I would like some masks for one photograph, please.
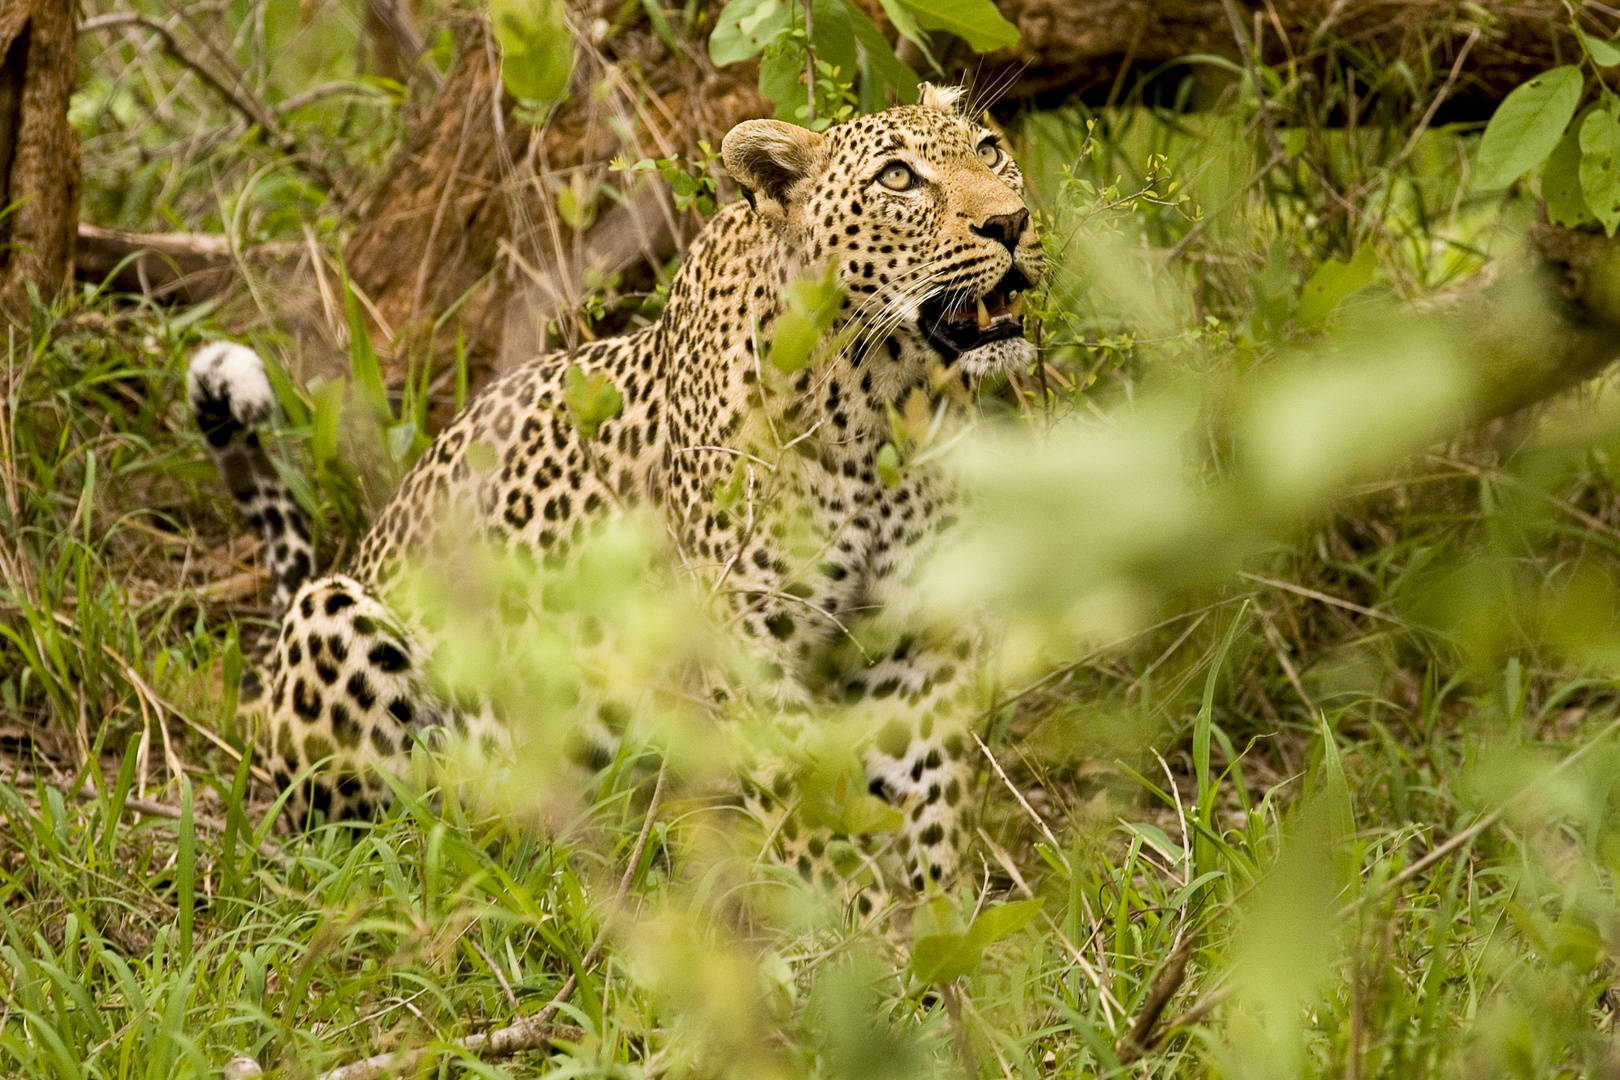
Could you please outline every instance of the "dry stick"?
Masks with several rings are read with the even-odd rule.
[[[1462,66],[1472,48],[1481,37],[1481,29],[1476,26],[1472,30],[1458,54],[1445,82],[1434,98],[1420,121],[1401,150],[1387,167],[1391,170],[1403,163],[1415,149],[1422,136],[1428,129],[1443,102],[1448,98],[1458,80]],[[1358,190],[1357,197],[1363,193]]]
[[[182,817],[180,808],[152,800],[131,796],[127,796],[123,804],[124,810],[172,820],[178,820]],[[213,833],[223,833],[227,827],[224,823],[210,817],[194,814],[193,823],[196,828]],[[64,788],[58,789],[80,800],[89,801],[99,798],[101,794],[93,785],[87,785],[75,791]],[[287,858],[274,846],[265,841],[256,848],[261,857],[284,863]]]
[[[1181,943],[1173,952],[1165,968],[1153,983],[1149,996],[1139,1013],[1128,1035],[1115,1046],[1115,1054],[1120,1064],[1129,1064],[1139,1059],[1153,1044],[1153,1030],[1164,1009],[1181,985],[1198,935],[1194,932],[1185,935]]]
[[[643,825],[603,926],[574,973],[570,975],[551,1002],[537,1014],[487,1033],[474,1034],[446,1045],[425,1047],[378,1055],[339,1067],[322,1074],[318,1080],[373,1080],[391,1074],[414,1074],[426,1058],[451,1050],[460,1050],[484,1060],[511,1056],[519,1052],[545,1047],[560,1037],[570,1037],[580,1032],[576,1027],[551,1023],[558,1010],[576,988],[580,971],[588,969],[599,956],[609,933],[612,915],[621,908],[640,863],[658,811],[668,764],[659,771]]]
[[[1620,729],[1620,718],[1605,726],[1592,740],[1562,760],[1544,775],[1529,782],[1504,801],[1501,807],[1489,813],[1386,881],[1378,893],[1382,896],[1420,875],[1469,843],[1481,833],[1499,821],[1508,806],[1544,781],[1556,776]],[[1193,1006],[1161,1028],[1157,1036],[1151,1036],[1143,1049],[1150,1049],[1174,1031],[1195,1023],[1224,1001],[1231,994],[1233,986],[1222,981],[1202,996]],[[1355,912],[1356,902],[1340,908],[1335,917],[1342,919]]]
[[[975,731],[968,732],[998,776],[1046,838],[1054,854],[1067,867],[1068,861],[1053,833],[1041,817],[1028,802],[1015,784],[1009,778],[995,757]],[[1099,971],[1093,968],[1080,951],[1053,925],[1059,939],[1069,950],[1074,961],[1097,989],[1105,1010],[1109,1015],[1110,1025],[1114,1022],[1112,1008],[1118,1008],[1122,1016],[1124,1010],[1104,984]]]
[[[1296,670],[1288,658],[1283,643],[1268,614],[1261,610],[1259,614],[1263,632],[1272,647],[1288,681],[1310,713],[1316,713],[1316,706],[1305,690]]]
[[[1250,38],[1245,32],[1232,0],[1222,0],[1222,5],[1236,42],[1242,54],[1243,63],[1251,83],[1267,144],[1274,160],[1281,156],[1286,156],[1265,91],[1264,84],[1255,64],[1255,48]]]
[[[450,170],[445,174],[443,190],[435,208],[424,249],[425,255],[414,284],[409,318],[414,318],[420,313],[426,294],[427,279],[431,267],[436,261],[433,256],[435,246],[471,140],[473,110],[477,103],[477,93],[468,95],[456,151]],[[493,91],[497,96],[497,109],[499,106],[499,76]]]
[[[813,38],[813,27],[812,4],[809,0],[805,1],[806,78],[807,82],[807,108],[806,127],[813,128],[815,122],[816,86],[815,53]]]
[[[1473,478],[1508,484],[1539,498],[1578,521],[1587,529],[1614,540],[1620,540],[1620,531],[1596,517],[1563,500],[1532,485],[1528,485],[1511,474],[1493,469],[1487,469],[1462,461],[1431,454],[1430,459],[1449,466]]]
[[[1386,621],[1406,629],[1409,625],[1401,618],[1316,590],[1288,582],[1241,571],[1238,576],[1255,583],[1292,593],[1372,618]]]
[[[219,77],[211,68],[189,52],[179,41],[171,27],[154,17],[137,12],[116,12],[93,17],[80,25],[81,32],[133,25],[138,25],[154,32],[161,38],[167,51],[177,60],[194,71],[252,123],[259,125],[285,149],[291,149],[291,139],[280,128],[273,115],[256,101],[248,97]]]
[[[178,709],[159,696],[153,688],[143,680],[130,663],[107,643],[102,642],[102,650],[119,668],[135,690],[144,717],[149,703],[161,725],[164,711],[172,715],[210,742],[234,760],[240,762],[244,754],[216,734],[188,717]],[[54,617],[61,625],[76,632],[80,629],[72,618],[61,612],[54,612]],[[253,774],[264,783],[272,783],[272,776],[260,766],[252,765]]]
[[[1077,660],[1064,664],[1005,696],[997,699],[997,707],[1004,707],[1020,700],[1032,693],[1056,682],[1120,646],[1186,618],[1197,616],[1201,617],[1218,608],[1246,598],[1246,596],[1235,596],[1206,605],[1201,608],[1180,613],[1138,630],[1092,650]]]
[[[966,1080],[977,1080],[980,1075],[977,1057],[962,1019],[961,1006],[954,981],[940,984],[938,988],[952,1027],[954,1038]]]
[[[995,772],[1048,841],[1055,855],[1067,865],[1067,861],[1062,848],[1046,823],[1027,801],[1017,786],[1013,784],[995,757],[976,732],[969,730],[970,735]]]
[[[1173,1032],[1196,1023],[1229,997],[1233,988],[1230,983],[1222,981],[1206,993],[1192,1006],[1162,1027],[1157,1035],[1151,1036],[1145,1050],[1150,1050],[1155,1047]]]

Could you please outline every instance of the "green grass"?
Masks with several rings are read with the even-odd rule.
[[[964,553],[1001,620],[979,730],[990,756],[972,881],[914,923],[991,939],[945,987],[918,980],[904,918],[848,927],[821,894],[748,855],[749,830],[701,808],[681,780],[694,755],[672,754],[671,789],[649,817],[652,769],[618,768],[542,827],[407,793],[384,820],[289,837],[246,770],[230,707],[240,645],[265,619],[251,554],[184,410],[183,360],[200,339],[245,332],[293,374],[317,363],[246,303],[167,310],[82,290],[4,341],[0,482],[0,1072],[31,1077],[216,1075],[236,1055],[297,1077],[390,1051],[439,1046],[423,1073],[821,1077],[1558,1077],[1612,1072],[1619,861],[1620,504],[1612,478],[1620,425],[1612,384],[1479,431],[1434,428],[1399,379],[1455,349],[1399,306],[1508,253],[1534,208],[1525,195],[1480,195],[1463,184],[1470,133],[1432,130],[1408,145],[1410,117],[1347,136],[1327,124],[1338,88],[1308,101],[1285,87],[1272,102],[1295,156],[1271,169],[1252,108],[1233,100],[1198,115],[1135,107],[1034,113],[1012,127],[1056,261],[1041,332],[1047,364],[987,396],[988,428],[1024,455],[1003,488],[988,561]],[[88,48],[80,101],[94,214],[134,227],[250,221],[255,236],[337,235],[289,162],[234,136],[176,161],[143,160],[127,139],[176,79],[175,70]],[[418,444],[431,372],[417,372],[386,421],[357,423],[337,390],[287,380],[276,450],[295,469],[332,553],[347,545]],[[395,120],[393,100],[360,90],[293,130],[350,178],[372,170]],[[243,34],[241,61],[271,100],[355,70],[290,21]],[[545,1010],[572,976],[551,1051],[480,1063],[453,1044]],[[1320,265],[1366,248],[1377,272],[1326,319],[1302,326],[1299,303]],[[220,104],[190,86],[165,124],[230,123]],[[994,440],[966,449],[967,482],[994,472]],[[374,356],[357,333],[351,375],[375,395]],[[1332,424],[1364,390],[1372,404],[1341,444]],[[1318,446],[1355,449],[1352,464],[1298,465]],[[304,65],[270,71],[279,49]]]

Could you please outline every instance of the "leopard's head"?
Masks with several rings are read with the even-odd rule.
[[[958,91],[923,85],[920,103],[868,115],[820,133],[775,120],[749,120],[728,133],[722,147],[726,168],[748,193],[755,212],[809,269],[833,262],[846,295],[846,315],[859,320],[868,339],[898,338],[908,349],[979,376],[1006,370],[1032,361],[1035,351],[1024,335],[1022,296],[1042,275],[1043,251],[1023,195],[1023,178],[996,133],[955,111]]]

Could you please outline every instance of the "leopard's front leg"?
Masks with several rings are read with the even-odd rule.
[[[846,701],[868,717],[874,733],[863,754],[869,790],[893,805],[904,814],[902,842],[906,876],[912,888],[922,893],[932,881],[949,886],[961,870],[973,828],[973,807],[977,776],[969,750],[968,728],[972,715],[971,647],[966,641],[943,647],[902,646],[846,681]]]

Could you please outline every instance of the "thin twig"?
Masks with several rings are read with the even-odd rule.
[[[241,74],[233,71],[230,79],[223,78],[182,44],[169,24],[152,16],[138,12],[113,12],[88,18],[79,27],[81,32],[130,26],[140,26],[158,35],[166,50],[179,62],[196,73],[252,124],[259,126],[268,140],[277,145],[314,177],[337,195],[338,190],[333,178],[326,170],[300,153],[296,139],[281,127],[274,113],[246,91]]]
[[[1047,840],[1056,856],[1068,865],[1061,846],[1045,822],[1029,803],[1015,784],[1013,784],[993,754],[975,731],[969,731],[970,736],[989,762],[993,770],[1002,781]]]
[[[1316,709],[1314,703],[1305,690],[1297,672],[1287,656],[1283,641],[1266,613],[1261,610],[1260,619],[1263,632],[1272,647],[1288,681],[1309,712],[1314,713]]]
[[[180,42],[170,26],[155,17],[140,12],[114,12],[90,18],[80,25],[80,32],[136,25],[146,28],[159,36],[168,52],[178,61],[195,72],[251,122],[262,127],[270,138],[287,149],[294,149],[293,140],[280,127],[272,113],[256,100],[241,91],[239,78],[234,84],[223,79],[199,58],[195,56]]]
[[[140,813],[177,821],[181,818],[181,811],[179,807],[148,799],[129,796],[124,799],[123,807],[126,812]],[[224,833],[226,824],[210,817],[193,813],[193,827],[212,833]],[[74,791],[63,788],[58,789],[82,801],[91,801],[100,797],[101,793],[91,784]],[[286,862],[286,857],[268,841],[257,846],[256,850],[261,857],[278,862]]]
[[[584,1035],[576,1026],[553,1023],[554,1017],[578,985],[579,973],[589,969],[599,956],[610,932],[613,916],[621,908],[638,869],[658,811],[668,765],[660,768],[641,831],[609,911],[604,916],[602,927],[574,973],[570,975],[549,1004],[537,1014],[491,1032],[471,1035],[454,1042],[377,1055],[321,1073],[320,1080],[375,1080],[386,1075],[407,1075],[417,1073],[424,1061],[439,1054],[459,1051],[484,1060],[508,1057],[524,1051],[543,1048],[558,1040],[576,1040]]]
[[[1152,1044],[1146,1049],[1151,1049],[1175,1031],[1195,1024],[1229,997],[1233,989],[1231,984],[1223,980],[1207,992],[1184,1012],[1162,1026],[1159,1035],[1152,1040]]]
[[[1290,592],[1324,603],[1373,618],[1383,620],[1404,628],[1408,625],[1405,621],[1396,616],[1375,610],[1338,597],[1299,585],[1246,572],[1240,572],[1238,576],[1255,583]]]
[[[1256,67],[1253,44],[1244,30],[1233,0],[1222,0],[1222,5],[1243,59],[1243,63],[1251,83],[1267,144],[1274,160],[1286,156],[1266,94],[1264,84]]]
[[[1460,49],[1446,80],[1430,104],[1424,115],[1388,168],[1392,170],[1403,162],[1415,149],[1422,136],[1427,130],[1444,101],[1448,98],[1458,80],[1463,63],[1481,35],[1481,27],[1475,26]]]

